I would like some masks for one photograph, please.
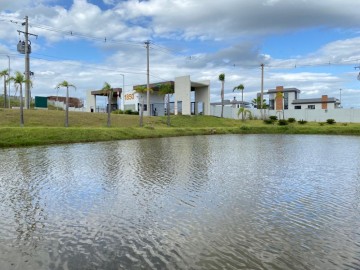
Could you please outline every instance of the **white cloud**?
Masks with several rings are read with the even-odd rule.
[[[1,19],[16,18],[20,20],[27,14],[31,25],[30,31],[40,35],[40,39],[46,39],[47,43],[34,42],[34,54],[56,46],[58,42],[64,40],[65,34],[44,29],[36,26],[48,26],[56,30],[60,30],[96,37],[102,40],[91,41],[104,56],[105,60],[93,66],[84,60],[72,62],[56,61],[46,61],[34,58],[30,64],[35,72],[34,92],[40,94],[53,93],[52,85],[66,79],[77,85],[79,90],[74,94],[83,96],[86,89],[100,88],[104,81],[110,81],[112,85],[122,84],[122,78],[117,74],[124,71],[127,85],[136,84],[145,82],[146,52],[143,46],[126,45],[118,42],[101,42],[105,37],[109,40],[140,42],[149,39],[174,49],[178,53],[165,52],[155,46],[151,50],[150,62],[152,81],[168,80],[180,75],[190,74],[194,80],[211,79],[213,101],[219,99],[220,84],[217,79],[218,74],[225,71],[227,79],[225,84],[227,96],[232,97],[232,87],[240,83],[245,85],[245,98],[252,99],[260,88],[260,72],[259,65],[262,61],[269,66],[290,67],[311,65],[329,62],[340,62],[353,61],[360,58],[360,38],[350,38],[331,42],[312,52],[293,59],[275,57],[270,53],[265,54],[260,50],[262,40],[271,35],[282,33],[289,33],[302,29],[318,27],[347,29],[358,28],[358,12],[360,5],[359,0],[339,0],[318,1],[296,0],[224,0],[220,2],[204,0],[154,0],[144,1],[132,0],[124,1],[102,0],[109,8],[105,10],[84,0],[75,0],[70,7],[59,6],[60,1],[48,0],[38,1],[28,0],[0,1]],[[277,85],[291,86],[299,88],[308,96],[316,96],[327,91],[332,94],[356,77],[346,76],[344,70],[335,74],[328,70],[314,71],[265,69],[265,89],[273,88]],[[14,47],[18,39],[17,31],[21,26],[5,22],[0,22],[3,31],[0,31],[0,53],[14,52]],[[13,57],[14,69],[23,69],[23,58]],[[6,65],[8,59],[0,59],[0,65]],[[67,38],[69,40],[84,40],[78,37]],[[98,69],[99,65],[105,69]],[[191,59],[186,57],[192,55]]]

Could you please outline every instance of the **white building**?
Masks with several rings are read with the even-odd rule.
[[[151,90],[149,98],[150,102],[150,107],[148,111],[146,100],[146,93],[141,95],[133,90],[140,86],[145,87],[147,85],[135,85],[132,92],[123,93],[122,104],[116,107],[125,110],[130,110],[138,112],[140,108],[140,103],[144,102],[144,115],[149,115],[158,116],[165,115],[166,109],[166,103],[165,96],[159,94],[159,89],[162,84],[169,84],[174,88],[174,93],[170,100],[170,112],[176,115],[179,114],[187,115],[198,114],[210,115],[210,81],[195,82],[190,80],[190,76],[184,76],[180,77],[176,77],[174,81],[168,81],[149,84]],[[96,108],[96,95],[101,95],[102,91],[88,91],[87,96],[87,111],[91,112],[91,108]],[[121,97],[122,91],[121,87],[112,101],[112,107],[115,108],[116,100],[116,97]]]
[[[326,95],[322,95],[322,97],[318,98],[300,99],[300,90],[296,88],[283,88],[283,86],[277,86],[276,89],[271,89],[264,93],[264,95],[269,95],[269,110],[275,110],[277,111],[288,110],[315,109],[322,109],[327,110],[332,109],[336,109],[340,108],[340,101],[335,98],[330,98]]]

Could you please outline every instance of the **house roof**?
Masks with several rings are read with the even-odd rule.
[[[161,82],[153,83],[149,84],[149,88],[153,90],[154,91],[159,91],[160,86],[164,84],[170,84],[174,89],[174,81],[163,81],[165,82]],[[134,85],[133,87],[134,91],[137,87],[147,87],[147,84],[143,84],[141,85]]]
[[[283,90],[279,92],[294,92],[300,93],[301,91],[299,89],[295,88],[283,88]],[[269,89],[268,91],[263,94],[268,94],[277,93],[278,91],[275,89]]]
[[[91,91],[91,95],[102,96],[107,96],[107,92],[103,90],[94,90],[96,91]],[[114,88],[112,89],[113,93],[119,93],[120,96],[122,92],[122,88]]]
[[[310,98],[308,99],[300,99],[294,100],[293,99],[292,104],[308,104],[313,103],[311,104],[318,103],[338,103],[339,101],[338,99],[334,98],[328,98],[327,100],[323,100],[320,98]]]
[[[224,105],[229,105],[240,104],[240,105],[242,104],[246,106],[250,105],[250,102],[234,100],[224,100]],[[220,102],[212,102],[214,103],[210,103],[210,105],[222,105],[222,103]]]

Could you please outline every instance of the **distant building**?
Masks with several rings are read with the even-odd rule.
[[[235,96],[233,100],[224,100],[223,105],[226,106],[230,106],[234,108],[240,108],[242,107],[247,108],[251,108],[250,103],[245,101],[237,101]],[[213,102],[209,105],[214,106],[221,106],[222,104],[221,100],[220,102]]]
[[[80,108],[82,108],[84,105],[82,101],[78,98],[73,97],[69,97],[69,107]],[[47,99],[49,101],[56,102],[60,102],[65,104],[66,102],[66,97],[60,96],[48,96]]]
[[[175,81],[167,81],[152,83],[149,86],[151,90],[149,98],[150,106],[149,111],[146,102],[146,93],[143,94],[144,110],[144,116],[150,115],[157,116],[165,115],[166,111],[166,107],[165,96],[159,94],[159,89],[162,84],[169,84],[174,88],[174,93],[172,96],[173,102],[170,102],[170,112],[175,115],[180,114],[186,115],[199,114],[210,115],[210,81],[194,82],[190,80],[190,76],[175,77]],[[135,93],[135,89],[140,86],[143,87],[147,87],[146,83],[141,85],[134,85],[131,92],[123,92],[123,97],[121,106],[119,108],[126,110],[130,110],[138,112],[140,108],[140,103],[142,102],[140,94]],[[101,91],[87,91],[87,111],[96,108],[96,95],[101,94]],[[115,93],[112,102],[112,106],[115,107],[116,103],[116,97]],[[122,92],[120,87],[118,97],[120,97]]]
[[[319,98],[299,99],[300,94],[300,90],[296,88],[285,88],[282,86],[277,86],[276,89],[271,89],[264,93],[264,95],[269,95],[269,110],[291,110],[296,109],[294,110],[309,109],[324,109],[326,110],[331,109],[335,109],[340,108],[340,102],[338,99],[331,97],[330,99],[327,95],[323,95]]]

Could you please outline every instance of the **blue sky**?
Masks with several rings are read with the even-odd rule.
[[[34,73],[32,94],[42,96],[53,95],[56,83],[66,80],[76,85],[78,90],[71,95],[84,99],[88,90],[100,89],[106,80],[114,87],[122,87],[122,73],[125,78],[125,92],[132,92],[132,85],[146,83],[146,53],[144,41],[150,40],[150,81],[174,80],[175,76],[190,75],[193,81],[211,80],[211,101],[220,100],[220,86],[218,75],[225,72],[225,99],[234,98],[233,87],[241,83],[245,85],[244,100],[251,101],[260,89],[261,81],[260,63],[265,63],[264,89],[271,89],[279,85],[301,89],[301,98],[319,97],[326,94],[337,99],[341,88],[343,108],[360,108],[360,82],[356,79],[360,71],[353,68],[360,65],[360,44],[358,12],[360,5],[359,0],[225,0],[221,1],[199,0],[149,0],[145,1],[131,0],[118,1],[114,0],[26,0],[0,1],[0,69],[8,68],[8,54],[11,59],[11,70],[24,71],[24,57],[16,52],[16,43],[23,38],[16,30],[24,30],[21,24],[25,16],[29,16],[30,32],[38,35],[37,39],[32,37],[31,69]]]

